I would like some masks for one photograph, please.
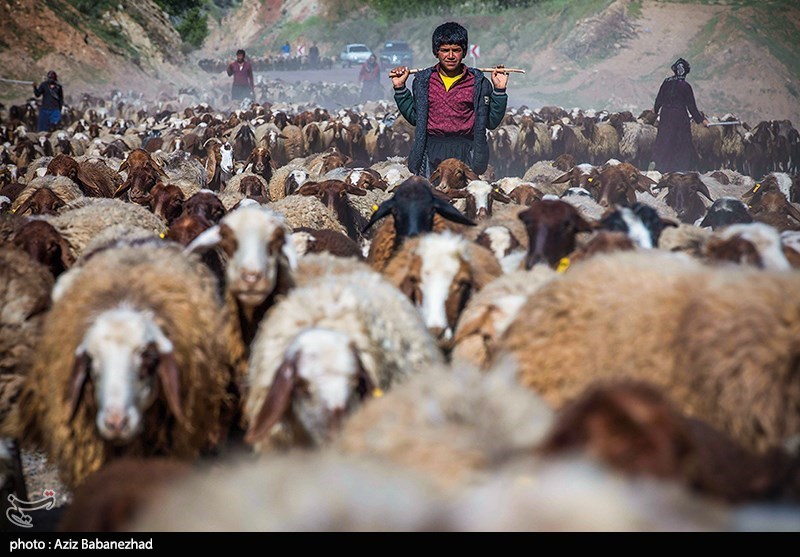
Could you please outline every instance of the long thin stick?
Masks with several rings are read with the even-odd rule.
[[[32,81],[25,81],[8,79],[0,77],[0,81],[9,83],[18,84],[28,85],[32,85]]]
[[[726,126],[739,125],[743,123],[739,121],[732,121],[730,122],[713,122],[708,124],[709,127],[714,126]]]
[[[522,69],[512,68],[475,68],[483,72],[491,72],[496,69],[504,72],[511,73],[521,73],[525,75],[526,71]],[[415,74],[421,72],[425,70],[425,68],[418,68],[416,69],[410,69],[408,74]]]

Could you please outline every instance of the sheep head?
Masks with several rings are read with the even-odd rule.
[[[442,161],[431,175],[430,180],[431,184],[438,189],[445,191],[452,189],[461,189],[466,188],[470,181],[479,180],[478,175],[466,164],[459,159],[451,158]]]
[[[703,196],[712,203],[711,195],[707,187],[700,179],[698,173],[669,173],[664,175],[657,185],[656,189],[668,188],[668,192],[664,199],[667,204],[675,210],[681,222],[692,224],[702,217],[706,212],[706,206],[700,196]]]
[[[189,251],[204,251],[219,245],[228,256],[226,275],[228,289],[244,307],[257,307],[264,303],[273,292],[280,281],[288,278],[287,274],[297,268],[297,257],[292,243],[289,239],[290,232],[282,217],[268,208],[256,205],[246,205],[224,216],[219,224],[203,232],[185,249]]]
[[[33,215],[55,215],[59,209],[67,204],[57,194],[50,189],[45,187],[41,187],[31,194],[14,212],[18,215],[22,215],[29,211]]]
[[[50,224],[41,220],[33,220],[24,224],[17,232],[14,238],[14,246],[27,252],[31,258],[49,268],[54,277],[58,276],[71,266],[74,262],[69,245],[60,233]]]
[[[101,313],[89,327],[75,353],[75,360],[66,395],[70,420],[78,413],[87,382],[92,382],[97,412],[95,422],[100,435],[108,441],[121,444],[129,442],[142,431],[144,424],[143,416],[159,396],[159,386],[163,393],[170,411],[179,422],[185,421],[180,390],[181,389],[178,365],[173,352],[173,345],[156,322],[153,313],[123,306]]]
[[[397,187],[392,198],[383,202],[373,214],[363,231],[368,229],[379,220],[391,214],[394,219],[394,224],[398,238],[412,237],[433,230],[433,218],[435,213],[453,222],[473,226],[475,223],[445,201],[435,196],[428,181],[420,177],[411,177]]]
[[[529,247],[526,259],[526,268],[530,270],[536,263],[545,262],[555,269],[560,260],[575,250],[575,237],[578,232],[590,232],[593,226],[583,219],[574,207],[563,201],[551,200],[543,200],[532,204],[530,208],[520,213],[519,218],[525,224],[529,239]]]
[[[344,417],[365,399],[371,396],[376,386],[370,375],[365,368],[356,346],[347,335],[337,331],[323,328],[311,328],[303,331],[296,336],[285,352],[283,360],[275,374],[264,402],[246,434],[245,441],[254,444],[268,436],[273,427],[291,415],[299,425],[307,445],[318,446],[327,443],[340,428]]]

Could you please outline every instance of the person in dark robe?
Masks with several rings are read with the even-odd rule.
[[[657,95],[653,111],[659,115],[658,131],[653,152],[656,169],[662,173],[691,170],[694,165],[696,158],[691,136],[690,117],[697,123],[707,126],[708,122],[697,108],[692,88],[685,79],[690,70],[689,63],[680,57],[671,67],[674,75],[664,80]]]

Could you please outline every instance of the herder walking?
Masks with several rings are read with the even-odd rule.
[[[234,77],[232,88],[232,100],[242,100],[248,97],[255,101],[253,71],[250,61],[246,59],[246,55],[244,49],[238,49],[236,55],[236,60],[230,63],[227,69],[227,75]]]
[[[689,115],[699,124],[708,125],[708,120],[704,118],[697,108],[692,88],[684,79],[690,70],[689,63],[680,57],[671,67],[674,75],[664,80],[655,101],[654,112],[660,116],[653,154],[657,170],[663,173],[692,170],[696,158],[692,140]]]

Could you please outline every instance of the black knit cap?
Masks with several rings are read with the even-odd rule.
[[[684,78],[690,71],[690,66],[688,62],[682,58],[680,58],[670,67],[674,73],[679,79]]]
[[[468,34],[466,28],[455,22],[447,22],[437,27],[434,31],[432,37],[432,50],[435,57],[440,47],[447,44],[455,44],[461,46],[466,55],[468,47]]]

